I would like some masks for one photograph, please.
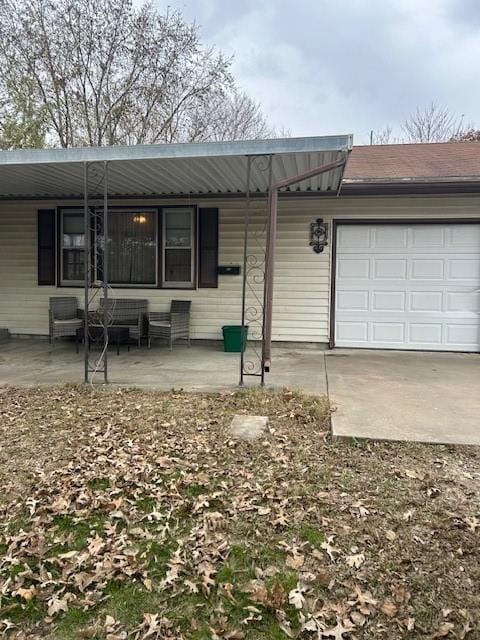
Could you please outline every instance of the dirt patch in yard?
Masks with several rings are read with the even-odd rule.
[[[26,390],[3,387],[0,393],[0,632],[12,638],[161,638],[222,639],[329,638],[350,640],[372,638],[480,638],[480,553],[479,449],[390,443],[329,442],[327,402],[292,393],[244,392],[209,395],[116,390],[96,391],[82,386]],[[234,441],[227,430],[234,414],[268,415],[270,424],[265,435],[255,442]]]

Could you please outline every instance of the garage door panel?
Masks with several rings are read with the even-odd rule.
[[[357,342],[361,342],[367,345],[368,335],[368,322],[352,321],[353,322],[344,321],[337,323],[337,328],[338,338],[340,341],[345,340]]]
[[[480,338],[480,329],[478,324],[460,324],[452,323],[446,325],[447,341],[455,344],[466,345],[478,345]]]
[[[417,323],[411,323],[409,326],[409,340],[412,345],[442,345],[442,324],[426,323],[427,324]]]
[[[372,322],[371,340],[376,343],[392,343],[401,344],[405,342],[405,327],[404,323],[398,322]]]
[[[414,291],[409,293],[409,310],[413,312],[441,312],[443,303],[443,291]]]
[[[480,245],[480,225],[477,224],[473,225],[466,224],[464,225],[457,225],[449,227],[447,238],[447,247],[452,247],[456,250],[460,248],[468,250],[468,247],[476,251]]]
[[[432,226],[426,227],[424,226],[412,227],[410,234],[411,241],[410,246],[418,250],[433,249],[438,249],[445,246],[445,229],[439,225],[437,226]]]
[[[480,258],[475,258],[452,259],[448,259],[448,275],[449,279],[459,280],[476,281],[480,281]]]
[[[406,296],[404,292],[398,291],[374,291],[372,298],[372,311],[405,311],[405,304]]]
[[[369,291],[358,291],[348,290],[346,291],[338,292],[337,299],[337,308],[342,310],[349,311],[351,310],[356,311],[369,311]]]
[[[385,226],[386,227],[378,227],[374,230],[373,239],[373,247],[376,249],[390,249],[394,248],[401,249],[405,249],[408,245],[408,228],[397,228]]]
[[[480,351],[480,224],[457,225],[448,223],[427,225],[370,225],[339,227],[339,233],[348,230],[342,237],[343,244],[337,246],[336,278],[336,313],[335,342],[337,346],[474,351]]]
[[[410,272],[412,279],[431,280],[443,280],[444,276],[444,260],[431,258],[425,259],[414,258],[410,260],[411,267]]]
[[[471,291],[467,292],[446,292],[446,311],[449,312],[471,313],[480,315],[480,291]]]
[[[369,227],[364,227],[361,229],[356,230],[357,228],[346,226],[338,228],[337,241],[337,246],[345,249],[349,251],[353,249],[366,249],[370,248],[370,238],[371,232]]]
[[[373,258],[373,273],[375,279],[398,279],[403,280],[406,278],[407,270],[407,261],[404,259],[399,259],[381,258],[377,259]]]
[[[353,278],[354,279],[369,279],[370,273],[370,262],[368,258],[344,258],[338,263],[337,280]]]

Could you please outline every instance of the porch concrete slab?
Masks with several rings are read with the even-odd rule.
[[[334,409],[332,421],[333,436],[394,440],[480,445],[480,354],[468,354],[348,350],[338,349],[327,353],[325,357],[328,379],[330,403]]]
[[[238,388],[240,354],[224,353],[220,344],[194,345],[190,348],[180,343],[171,351],[160,343],[154,343],[151,348],[131,346],[130,351],[123,345],[118,356],[114,348],[109,349],[108,359],[109,373],[109,382],[114,385],[128,387],[133,386],[163,390],[179,389],[206,392]],[[83,382],[83,353],[76,354],[73,342],[59,341],[51,347],[46,339],[12,338],[0,347],[0,383],[26,387],[33,386]],[[274,388],[286,387],[312,394],[324,395],[327,391],[323,352],[319,349],[297,347],[274,347],[272,351],[272,372],[266,376],[266,386]],[[244,386],[258,386],[259,378],[247,377]],[[94,381],[100,383],[103,379],[99,372]],[[97,349],[91,353],[93,357],[100,355]]]

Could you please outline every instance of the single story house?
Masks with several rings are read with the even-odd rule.
[[[147,299],[152,312],[166,310],[172,298],[191,300],[191,339],[220,340],[222,325],[245,323],[260,324],[260,338],[265,330],[265,307],[271,294],[271,340],[293,343],[313,343],[321,347],[353,347],[480,352],[480,143],[417,144],[353,147],[351,135],[260,141],[0,152],[0,326],[14,334],[47,335],[49,296],[74,295],[84,304],[84,212],[91,216],[108,210],[109,295]],[[91,287],[102,283],[102,263],[98,260],[91,263]],[[102,250],[101,215],[91,230],[93,245]],[[270,267],[272,289],[265,285]],[[279,199],[272,205],[273,184]],[[276,216],[273,230],[271,216],[274,206]]]

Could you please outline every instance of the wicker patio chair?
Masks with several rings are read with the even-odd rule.
[[[129,328],[129,337],[135,340],[140,348],[141,340],[145,335],[144,329],[146,316],[148,309],[148,299],[120,298],[107,298],[107,314],[109,326],[123,326]],[[103,312],[105,304],[105,299],[101,298],[99,302],[99,307],[97,311],[92,313],[93,323],[102,326],[103,324]]]
[[[164,339],[168,341],[171,351],[173,347],[173,343],[179,339],[186,339],[189,347],[190,345],[190,335],[189,330],[191,301],[171,300],[170,312],[150,312],[148,316],[148,347],[150,348],[152,339]]]
[[[76,297],[49,297],[49,340],[51,345],[56,338],[76,336],[76,330],[83,326],[82,312],[78,307],[78,302]]]

